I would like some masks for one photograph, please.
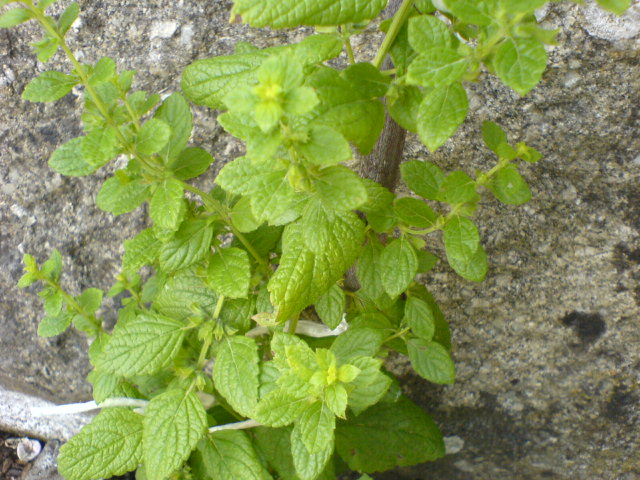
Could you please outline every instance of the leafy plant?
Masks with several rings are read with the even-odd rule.
[[[33,102],[55,102],[79,85],[84,95],[83,135],[60,146],[48,160],[52,169],[68,177],[90,175],[120,155],[127,158],[126,166],[105,181],[97,196],[98,207],[119,216],[147,203],[153,226],[126,241],[121,273],[107,295],[123,299],[116,327],[107,333],[98,314],[105,293],[93,287],[75,296],[61,288],[62,258],[56,250],[43,265],[27,254],[21,288],[40,282],[45,313],[37,332],[44,337],[59,335],[72,325],[93,339],[88,355],[94,368],[88,377],[102,412],[61,450],[58,469],[69,480],[91,480],[136,470],[140,479],[332,478],[345,466],[364,474],[436,459],[445,454],[441,434],[432,419],[405,396],[383,362],[394,351],[408,356],[417,374],[436,384],[451,384],[455,376],[449,328],[434,299],[415,276],[428,272],[440,259],[426,248],[433,240],[428,235],[441,230],[448,264],[463,278],[478,282],[487,275],[488,261],[473,217],[482,194],[489,193],[507,205],[522,205],[532,197],[517,161],[537,162],[542,155],[525,143],[511,143],[500,126],[486,120],[481,131],[487,147],[497,155],[496,164],[486,172],[443,171],[433,163],[414,159],[401,164],[399,173],[412,195],[399,195],[343,165],[352,158],[354,146],[364,156],[373,150],[385,123],[385,111],[433,151],[445,143],[467,116],[468,103],[465,85],[489,72],[523,96],[540,81],[547,61],[544,45],[553,43],[557,32],[541,29],[532,13],[546,1],[483,0],[403,0],[391,18],[379,24],[386,35],[373,62],[357,62],[349,41],[382,13],[386,0],[235,0],[232,14],[257,27],[288,28],[311,24],[319,31],[296,44],[263,49],[239,41],[234,55],[197,60],[183,72],[181,93],[166,98],[132,88],[134,71],[117,72],[115,60],[105,57],[92,64],[80,64],[64,38],[80,11],[72,2],[57,19],[45,12],[57,0],[1,0],[0,6],[12,6],[0,18],[0,27],[10,27],[32,19],[41,25],[45,36],[33,45],[40,61],[47,62],[61,48],[73,66],[69,73],[46,71],[27,85],[22,97]],[[204,191],[187,182],[207,171],[214,159],[207,151],[188,145],[193,124],[186,97],[192,102],[222,111],[217,119],[226,131],[245,142],[247,154],[223,166],[211,191]],[[630,1],[599,1],[603,7],[622,13]],[[350,61],[344,69],[328,65],[345,50]],[[394,68],[382,68],[388,54]]]

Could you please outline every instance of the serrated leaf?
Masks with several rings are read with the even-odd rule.
[[[444,233],[443,237],[448,261],[452,268],[464,278],[478,282],[483,280],[486,274],[488,268],[486,258],[486,254],[480,243],[480,237],[476,226],[469,219],[459,216],[455,216],[448,221],[444,228]]]
[[[351,410],[357,415],[361,414],[364,410],[377,403],[382,399],[389,389],[392,383],[392,379],[380,371],[382,360],[364,356],[356,358],[352,360],[353,366],[359,369],[358,375],[350,385],[355,388],[349,392],[348,403]]]
[[[380,261],[380,255],[384,247],[377,238],[370,240],[364,248],[358,259],[356,273],[358,281],[361,287],[359,292],[370,298],[375,304],[381,308],[388,307],[392,301],[384,289],[381,276]]]
[[[527,202],[531,199],[531,192],[527,183],[518,171],[516,165],[508,165],[498,170],[492,177],[488,187],[498,200],[506,204],[513,205],[520,205]]]
[[[375,18],[386,5],[386,0],[371,0],[363,4],[355,0],[235,0],[233,12],[242,16],[243,21],[255,27],[289,28],[304,25],[316,26],[329,25],[338,25],[346,23],[356,23]]]
[[[357,208],[365,213],[369,224],[373,230],[379,233],[385,232],[392,228],[396,222],[393,206],[394,195],[387,189],[374,181],[366,178],[362,178],[367,194],[367,201]]]
[[[51,254],[48,260],[44,262],[40,271],[47,278],[56,282],[59,280],[62,272],[62,257],[60,253],[57,249],[54,249]]]
[[[502,144],[509,144],[508,139],[506,134],[502,128],[494,122],[488,121],[484,121],[482,125],[482,131],[483,139],[487,147],[493,151],[497,153],[498,147]]]
[[[428,305],[433,315],[435,326],[435,331],[433,340],[444,346],[447,350],[451,350],[451,333],[449,327],[445,318],[434,298],[429,292],[424,285],[418,285],[411,289],[410,294],[412,296],[417,296]]]
[[[81,149],[81,156],[84,162],[95,169],[103,166],[115,157],[118,153],[116,131],[113,127],[109,127],[102,129],[95,129],[82,138]]]
[[[427,228],[431,226],[435,223],[437,216],[427,204],[417,199],[410,197],[397,198],[394,204],[394,210],[399,219],[408,225],[419,228]]]
[[[344,291],[337,285],[333,285],[325,294],[321,296],[315,304],[315,309],[323,323],[332,329],[335,329],[342,321],[346,306],[346,297]]]
[[[216,388],[236,412],[247,417],[253,416],[258,400],[259,373],[258,362],[258,348],[254,339],[240,336],[223,338],[214,364],[213,373],[213,380]]]
[[[94,85],[98,85],[105,82],[112,80],[116,75],[116,71],[117,67],[115,61],[108,57],[103,57],[97,62],[95,66],[92,74],[89,80],[89,84]]]
[[[409,84],[418,85],[429,87],[440,87],[445,86],[457,81],[466,71],[468,67],[468,59],[454,50],[447,48],[431,48],[426,52],[421,54],[410,63],[407,73],[407,80]]]
[[[418,268],[418,260],[414,248],[406,238],[402,237],[394,240],[387,245],[381,253],[379,264],[381,271],[381,276],[382,284],[385,290],[391,297],[395,297],[407,289],[407,288],[414,279]]]
[[[417,119],[420,105],[424,98],[421,90],[417,87],[408,85],[397,89],[394,93],[394,97],[387,97],[388,109],[389,113],[396,122],[405,129],[413,133],[417,133]]]
[[[46,71],[30,81],[25,88],[22,95],[23,99],[33,102],[48,102],[55,101],[63,97],[71,91],[74,86],[78,83],[78,78],[74,76],[68,75],[55,71]]]
[[[408,39],[408,24],[405,23],[400,29],[389,51],[390,56],[399,76],[405,75],[408,66],[417,55],[417,54],[411,46]],[[380,26],[384,25],[384,21]],[[389,26],[391,21],[389,20]]]
[[[58,459],[58,471],[68,480],[85,480],[89,478],[108,478],[135,470],[142,459],[142,416],[124,408],[109,408],[102,411],[74,437],[61,447]]]
[[[309,453],[312,454],[322,452],[328,443],[332,442],[334,437],[335,421],[335,416],[324,402],[315,402],[306,408],[294,424],[294,429]]]
[[[256,452],[250,439],[245,433],[240,431],[227,430],[213,433],[208,435],[199,442],[190,462],[196,478],[200,480],[266,480],[271,478],[262,464]]]
[[[289,392],[281,389],[277,389],[271,391],[261,398],[255,410],[254,418],[263,425],[278,427],[289,425],[299,418],[302,413],[309,405],[309,400],[305,397],[300,395],[296,396]]]
[[[149,202],[149,214],[155,225],[159,228],[165,230],[173,231],[177,230],[186,212],[186,207],[184,197],[184,190],[180,181],[170,178],[159,183]]]
[[[135,141],[137,151],[144,155],[150,155],[161,151],[167,144],[171,136],[171,128],[167,123],[157,118],[153,118],[142,124]]]
[[[599,6],[616,14],[621,15],[629,8],[631,4],[631,0],[597,0]]]
[[[193,315],[194,309],[203,311],[207,315],[212,315],[217,301],[218,296],[207,286],[203,279],[192,270],[185,269],[178,272],[166,281],[157,296],[153,305],[154,309],[166,316],[181,320]]]
[[[447,9],[462,21],[466,23],[474,24],[483,26],[490,25],[493,21],[493,16],[490,10],[490,6],[493,2],[478,2],[474,0],[441,0],[446,5]]]
[[[161,157],[167,161],[174,159],[185,148],[191,134],[192,128],[192,115],[188,104],[182,95],[178,93],[174,93],[165,99],[162,104],[155,113],[154,118],[165,122],[170,128],[170,135],[165,146],[158,152]]]
[[[401,397],[396,403],[379,403],[371,407],[355,418],[339,422],[336,431],[336,450],[351,469],[370,473],[392,469],[397,466],[406,466],[434,460],[443,456],[445,452],[442,436],[438,428],[427,414],[405,397]]]
[[[122,262],[123,271],[130,274],[137,273],[139,269],[146,265],[151,265],[157,258],[160,251],[161,241],[157,239],[152,229],[146,229],[141,232],[131,239],[124,241],[124,247],[125,251]]]
[[[242,197],[233,207],[231,213],[231,220],[235,228],[242,233],[252,232],[259,228],[261,224],[254,216],[251,206],[251,202],[249,197]]]
[[[207,171],[209,167],[214,161],[213,156],[201,148],[194,147],[182,150],[178,156],[169,166],[177,179],[186,180],[197,177]]]
[[[411,18],[408,23],[408,40],[413,49],[420,53],[422,53],[433,48],[450,48],[454,46],[453,37],[447,26],[443,21],[436,17],[431,15],[421,15],[416,17]]]
[[[310,128],[308,139],[306,143],[298,143],[294,144],[296,150],[308,161],[313,164],[322,166],[331,165],[335,165],[348,160],[352,157],[352,152],[348,142],[342,135],[331,128],[323,125],[317,125]]]
[[[475,202],[480,198],[476,192],[476,182],[472,179],[465,172],[459,171],[454,171],[447,176],[442,184],[438,193],[438,199],[452,205],[456,205],[469,202]]]
[[[93,389],[93,398],[98,403],[102,403],[108,398],[126,397],[131,398],[135,398],[138,394],[135,388],[121,377],[97,370],[93,370],[88,374],[87,379],[92,385]]]
[[[347,211],[356,209],[367,201],[367,192],[360,177],[350,169],[342,165],[338,165],[322,169],[314,178],[314,184],[317,194],[322,202],[328,209],[338,211]]]
[[[370,63],[366,62],[362,62],[351,65],[343,71],[343,76],[366,97],[373,98],[383,97],[389,88],[390,78],[384,75]]]
[[[408,325],[416,336],[428,341],[432,340],[435,333],[435,321],[433,313],[427,303],[416,297],[409,297],[405,303],[404,318]]]
[[[96,367],[107,372],[127,377],[132,376],[156,373],[170,363],[177,354],[185,335],[184,323],[158,314],[145,313],[138,316],[121,328],[116,329],[111,338],[96,361]]]
[[[48,163],[51,169],[65,176],[86,176],[96,171],[98,167],[88,162],[85,158],[83,150],[84,143],[87,137],[79,137],[71,140],[58,147],[51,156]]]
[[[180,389],[170,389],[153,398],[145,409],[143,439],[144,465],[147,475],[151,472],[155,480],[165,480],[184,463],[205,433],[207,425],[207,419],[205,410],[195,391],[186,392]]]
[[[68,30],[78,17],[80,9],[77,3],[73,2],[68,6],[60,16],[58,23],[58,30],[63,37]]]
[[[126,182],[122,182],[118,176],[114,176],[105,181],[97,195],[96,202],[99,208],[115,215],[118,215],[130,212],[136,209],[140,204],[146,200],[149,187],[140,180],[134,180]]]
[[[455,379],[455,366],[448,351],[440,344],[420,338],[417,338],[408,340],[407,345],[410,360],[413,367],[418,374],[424,378],[434,383],[443,384],[452,384]]]
[[[400,167],[402,179],[411,190],[418,195],[431,200],[437,200],[440,188],[445,179],[445,176],[441,169],[431,162],[425,162],[417,160],[412,160],[407,162],[402,163]]]
[[[65,331],[70,326],[72,319],[72,315],[65,312],[59,312],[58,314],[45,316],[39,323],[37,331],[38,336],[46,338],[59,335]]]
[[[381,347],[384,337],[383,333],[375,329],[362,327],[358,328],[351,328],[337,337],[331,346],[330,350],[336,357],[341,364],[348,363],[353,359],[359,357],[371,357],[376,356]]]
[[[238,248],[221,248],[217,250],[210,260],[207,279],[213,290],[220,294],[230,298],[244,298],[247,296],[251,277],[251,271],[249,258],[247,252]]]
[[[449,139],[466,117],[468,106],[467,94],[463,86],[457,82],[447,86],[435,88],[426,94],[423,101],[420,105],[417,122],[419,136],[421,140],[431,151],[435,151]]]
[[[546,67],[548,57],[543,44],[538,40],[531,38],[522,38],[514,37],[506,40],[499,46],[493,60],[493,64],[497,75],[505,84],[512,88],[521,95],[525,95],[527,93],[538,84]]]
[[[32,17],[31,12],[25,8],[13,8],[3,13],[0,17],[0,28],[9,28],[20,24],[28,20]]]
[[[294,428],[291,433],[290,439],[291,445],[290,449],[295,470],[300,480],[314,480],[323,472],[333,453],[334,449],[334,439],[332,435],[331,441],[326,444],[323,449],[318,452],[310,454],[303,441],[300,430]]]
[[[210,248],[214,233],[214,229],[207,220],[195,219],[189,219],[182,223],[177,231],[171,239],[160,247],[158,252],[160,264],[166,272],[173,272],[193,265],[204,259]]]
[[[81,295],[77,296],[75,299],[80,307],[88,314],[94,314],[101,306],[104,294],[102,290],[95,288],[88,288],[83,291]]]

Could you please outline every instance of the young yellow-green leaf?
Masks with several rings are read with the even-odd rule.
[[[405,397],[401,397],[396,403],[381,402],[369,408],[354,419],[339,422],[336,431],[336,450],[351,469],[370,473],[392,469],[397,466],[413,465],[442,457],[445,453],[444,443],[438,427],[424,411]]]
[[[631,0],[597,0],[599,6],[616,14],[621,15],[629,8],[631,4]]]
[[[214,233],[214,229],[207,220],[197,219],[189,219],[182,223],[180,227],[170,240],[162,245],[159,250],[159,259],[162,269],[168,272],[173,272],[191,266],[202,260],[206,255],[210,248]]]
[[[465,88],[457,82],[450,85],[436,88],[426,94],[419,108],[417,123],[420,139],[431,151],[435,151],[449,139],[466,117],[468,106],[468,100]]]
[[[482,125],[482,133],[484,141],[487,147],[493,151],[493,152],[497,153],[498,147],[503,144],[509,144],[507,135],[501,127],[495,123],[490,121],[484,121]]]
[[[153,118],[143,124],[139,131],[135,141],[137,151],[144,155],[150,155],[161,151],[167,144],[171,136],[171,129],[169,125],[161,119]]]
[[[428,341],[432,340],[435,333],[435,321],[433,313],[427,303],[416,297],[409,297],[405,304],[404,315],[404,319],[414,334],[418,337]]]
[[[325,294],[321,296],[315,304],[316,311],[322,322],[330,328],[335,329],[341,323],[346,306],[346,297],[344,291],[335,283]]]
[[[201,148],[193,147],[182,150],[175,160],[168,166],[173,172],[176,178],[182,180],[186,180],[197,177],[205,172],[214,161],[214,159],[212,155]]]
[[[161,242],[156,236],[152,229],[146,229],[141,232],[131,239],[124,241],[124,247],[125,251],[122,262],[123,271],[129,274],[137,273],[139,269],[146,265],[151,265],[157,258],[160,251]]]
[[[445,176],[441,169],[431,162],[425,162],[417,160],[412,160],[401,164],[401,176],[406,185],[416,194],[427,199],[434,200],[438,200],[438,193],[442,184],[445,180]]]
[[[216,388],[234,410],[244,416],[249,417],[253,416],[258,400],[259,375],[258,360],[258,348],[255,339],[239,336],[225,337],[222,341],[215,360],[213,371],[213,380]]]
[[[546,67],[547,61],[547,55],[543,44],[538,40],[531,38],[522,38],[514,37],[506,40],[500,45],[493,60],[493,63],[497,76],[507,85],[523,96],[538,84]]]
[[[48,163],[51,169],[65,176],[85,176],[95,172],[98,167],[89,162],[85,159],[83,147],[87,137],[79,137],[71,140],[58,147],[51,156]]]
[[[338,383],[326,387],[324,391],[324,402],[334,415],[341,418],[345,418],[346,406],[347,408],[348,394],[346,388]]]
[[[261,398],[255,410],[254,418],[261,424],[274,427],[280,427],[290,425],[299,418],[302,413],[309,405],[309,400],[303,396],[299,395],[297,396],[287,391],[281,389],[277,389],[271,391]]]
[[[329,210],[340,211],[349,211],[357,208],[367,201],[367,191],[360,177],[348,168],[342,165],[337,165],[322,169],[314,178],[314,184],[317,194],[322,202]]]
[[[459,171],[454,171],[446,177],[440,188],[438,194],[439,200],[454,205],[470,202],[475,202],[480,199],[476,191],[476,182],[468,176],[465,172]]]
[[[96,201],[98,207],[105,211],[118,215],[130,212],[136,209],[140,204],[146,200],[149,187],[140,180],[122,181],[117,175],[106,180],[102,186],[97,196]]]
[[[326,404],[322,402],[315,402],[306,408],[295,423],[293,431],[297,430],[296,435],[300,434],[300,439],[310,454],[320,453],[325,449],[327,444],[333,441],[335,425],[335,416]]]
[[[491,181],[488,187],[498,200],[506,204],[515,205],[520,205],[527,202],[531,199],[531,192],[527,183],[519,173],[516,165],[507,165],[499,170],[491,177]]]
[[[380,371],[382,364],[382,360],[364,356],[356,358],[352,360],[353,366],[359,369],[359,373],[351,383],[350,386],[355,387],[349,392],[348,401],[349,408],[357,415],[361,414],[362,412],[382,399],[389,389],[392,383],[392,378]]]
[[[138,316],[121,328],[117,328],[109,341],[105,346],[102,353],[96,360],[96,367],[103,371],[127,377],[139,375],[152,374],[159,371],[171,362],[179,350],[185,335],[184,323],[158,314],[145,313]]]
[[[143,449],[144,467],[148,478],[156,480],[165,480],[187,460],[192,451],[205,434],[207,425],[207,419],[206,412],[200,400],[194,391],[186,392],[180,389],[170,389],[153,398],[145,410],[143,425]]]
[[[104,294],[102,290],[95,288],[88,288],[83,291],[81,295],[77,296],[75,299],[85,312],[89,314],[93,314],[99,309],[102,304],[102,300]]]
[[[407,80],[409,84],[431,87],[440,87],[445,86],[457,81],[466,71],[468,67],[468,62],[467,58],[456,51],[448,48],[432,48],[421,54],[410,63],[407,73]]]
[[[356,23],[375,18],[386,5],[386,0],[370,0],[364,3],[354,0],[235,0],[233,10],[235,14],[242,16],[243,21],[255,27],[289,28],[304,25],[316,26],[337,25],[348,23]]]
[[[13,8],[3,13],[0,17],[0,28],[9,28],[20,24],[30,19],[32,16],[31,12],[25,8]]]
[[[116,130],[112,127],[108,127],[101,129],[96,129],[92,131],[84,137],[82,137],[81,150],[82,160],[95,169],[101,167],[114,158],[118,153],[118,149],[116,137]]]
[[[532,163],[536,163],[542,158],[542,154],[538,151],[522,142],[519,142],[516,146],[517,151],[516,152],[518,157],[527,162]]]
[[[486,275],[488,268],[485,250],[480,243],[479,235],[476,227],[469,219],[455,215],[445,226],[443,235],[448,262],[455,271],[464,278],[472,281],[479,282],[483,280]]]
[[[300,430],[294,428],[291,433],[290,439],[291,449],[290,449],[296,474],[302,480],[315,480],[323,472],[333,453],[334,449],[334,439],[332,435],[331,441],[326,444],[323,449],[316,453],[310,454],[303,441]]]
[[[61,447],[58,459],[58,471],[68,480],[82,480],[100,478],[108,478],[126,473],[135,470],[142,459],[143,417],[128,409],[122,408],[109,408],[103,410],[73,438]]]
[[[295,148],[306,160],[313,164],[322,166],[339,164],[348,160],[352,157],[352,152],[348,142],[342,135],[331,128],[323,125],[312,126],[309,132],[307,143],[295,143]]]
[[[381,331],[371,328],[359,327],[357,328],[350,328],[345,332],[337,337],[331,346],[330,350],[336,357],[340,364],[350,363],[352,359],[359,357],[372,357],[377,355],[382,345],[384,335]]]
[[[232,247],[233,248],[219,248],[211,258],[208,271],[207,279],[214,291],[221,295],[231,298],[244,298],[247,296],[251,277],[251,271],[249,258],[247,252],[241,249]]]
[[[109,57],[103,57],[97,62],[95,66],[92,74],[89,79],[89,84],[94,86],[105,82],[110,81],[116,76],[116,71],[117,67],[115,61]]]
[[[176,231],[180,225],[186,212],[186,206],[184,198],[184,191],[181,181],[171,178],[160,183],[153,194],[149,203],[149,214],[154,223],[154,225],[163,230]]]
[[[243,197],[234,204],[231,213],[231,220],[235,228],[242,233],[253,232],[261,226],[261,223],[254,217],[250,199],[249,197]]]
[[[50,316],[54,316],[59,314],[62,308],[63,304],[63,296],[61,291],[56,289],[44,289],[38,294],[43,298],[44,308],[45,312]]]
[[[73,315],[66,312],[60,312],[55,315],[47,314],[39,323],[37,331],[38,336],[46,338],[59,335],[65,331],[70,326]]]
[[[434,383],[443,384],[452,384],[455,379],[455,366],[448,351],[438,343],[419,338],[408,340],[407,345],[410,360],[413,367],[418,374],[424,378]]]
[[[51,254],[48,260],[44,262],[40,271],[47,278],[55,282],[57,282],[60,278],[62,271],[63,264],[62,263],[62,257],[60,253],[57,249],[54,249]]]
[[[406,238],[402,237],[393,240],[385,247],[380,256],[379,266],[381,270],[381,278],[384,289],[392,298],[401,294],[413,281],[418,269],[418,259],[414,248]]]
[[[419,228],[427,228],[433,225],[437,219],[437,215],[433,211],[426,203],[417,199],[410,197],[397,198],[394,204],[394,210],[399,219],[408,225]]]
[[[434,48],[450,48],[454,46],[453,37],[447,26],[443,21],[436,17],[431,15],[421,15],[410,19],[408,26],[408,41],[415,51],[422,53]]]
[[[80,9],[77,3],[73,2],[68,6],[60,16],[58,23],[58,31],[63,37],[65,34],[78,17]]]
[[[166,161],[174,159],[186,146],[192,131],[192,116],[190,108],[187,102],[182,95],[178,93],[174,93],[165,99],[162,104],[155,113],[154,118],[165,122],[170,128],[170,136],[165,146],[159,151],[159,155]]]
[[[255,450],[251,440],[243,431],[226,430],[207,435],[197,445],[196,450],[192,456],[190,462],[194,476],[199,480],[265,480],[272,479],[261,462]]]
[[[33,102],[49,102],[57,100],[63,97],[71,91],[74,86],[78,83],[78,78],[74,76],[68,75],[55,71],[46,71],[30,81],[25,88],[22,95],[23,99]]]

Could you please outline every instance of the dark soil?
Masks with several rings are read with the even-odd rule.
[[[0,431],[0,479],[5,480],[20,480],[22,473],[26,466],[26,464],[20,462],[16,454],[16,450],[5,445],[5,440],[11,438],[15,438],[16,435]]]

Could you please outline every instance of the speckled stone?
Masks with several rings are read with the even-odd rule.
[[[618,480],[640,478],[640,389],[640,127],[637,108],[640,104],[639,35],[607,37],[593,25],[613,17],[574,5],[561,5],[540,12],[546,27],[561,29],[558,46],[549,48],[550,64],[541,84],[523,99],[490,76],[468,87],[472,108],[466,125],[435,154],[429,155],[413,135],[408,139],[406,158],[430,159],[444,168],[489,169],[495,160],[479,139],[481,121],[490,119],[504,126],[513,141],[525,141],[545,154],[541,163],[522,167],[533,191],[533,200],[523,208],[504,206],[486,196],[476,217],[491,263],[486,282],[476,285],[458,278],[442,263],[423,279],[436,296],[452,326],[458,378],[454,386],[436,387],[410,373],[406,359],[394,358],[393,369],[401,375],[405,391],[434,416],[456,452],[437,462],[380,475],[378,479],[517,480],[559,479]],[[46,67],[35,62],[27,43],[36,39],[36,29],[29,25],[0,33],[0,261],[0,370],[8,382],[60,401],[88,399],[90,390],[83,378],[89,369],[82,337],[71,332],[53,339],[38,339],[35,332],[41,312],[37,297],[13,287],[20,275],[22,252],[32,252],[42,260],[52,248],[60,248],[67,264],[65,280],[73,293],[90,286],[109,288],[119,267],[122,243],[146,223],[141,213],[114,218],[96,209],[93,196],[108,171],[83,179],[66,179],[47,169],[46,160],[55,147],[80,133],[78,97],[71,93],[55,106],[25,103],[18,97],[27,81],[40,71],[64,65],[60,58]],[[81,0],[82,18],[71,37],[73,48],[88,62],[109,54],[118,60],[119,67],[139,70],[137,85],[151,91],[173,92],[179,88],[180,71],[195,59],[231,52],[237,40],[249,41],[261,47],[301,39],[308,31],[273,31],[228,24],[230,1],[161,0],[137,2]],[[241,154],[243,146],[220,131],[213,112],[194,107],[196,129],[192,141],[215,154],[217,162],[201,183],[208,186],[223,163]],[[369,32],[354,41],[358,55],[367,59],[378,36]],[[442,254],[439,237],[432,239],[433,251]],[[113,305],[106,305],[105,314],[112,317]]]

